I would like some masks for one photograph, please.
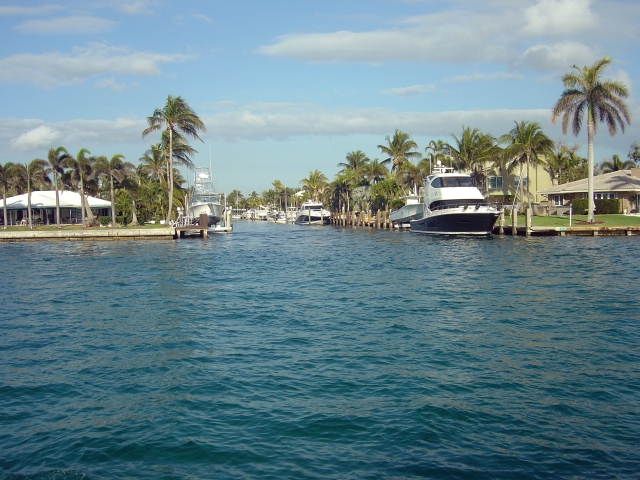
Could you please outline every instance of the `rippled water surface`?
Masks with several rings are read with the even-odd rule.
[[[233,234],[175,241],[119,242],[56,242],[0,244],[0,479],[221,478],[639,478],[640,472],[640,237],[584,238],[434,238],[399,232],[239,222]]]

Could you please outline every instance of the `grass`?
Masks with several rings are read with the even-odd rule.
[[[595,223],[594,226],[599,227],[619,227],[640,226],[640,216],[616,215],[595,215],[594,222],[604,222],[602,223]],[[569,216],[532,216],[532,226],[549,227],[569,227]],[[573,215],[572,218],[571,226],[582,226],[577,223],[587,221],[587,215]],[[518,215],[518,226],[525,226],[525,219],[524,215]],[[511,225],[511,217],[505,216],[505,226]]]

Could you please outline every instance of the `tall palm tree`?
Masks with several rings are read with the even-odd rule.
[[[29,228],[33,229],[33,221],[31,207],[31,195],[32,187],[39,186],[45,184],[50,184],[51,182],[47,175],[48,165],[47,161],[40,159],[35,159],[27,164],[14,164],[12,168],[12,175],[21,179],[27,186],[27,200],[28,222]]]
[[[59,189],[63,188],[62,182],[60,180],[61,176],[64,172],[64,161],[70,156],[64,147],[60,146],[58,147],[49,149],[47,158],[53,175],[53,182],[55,190],[56,200],[56,227],[60,229],[60,212]]]
[[[166,220],[168,222],[171,216],[173,193],[173,138],[176,133],[182,133],[202,141],[198,135],[198,131],[206,132],[206,127],[202,121],[195,112],[181,96],[175,97],[168,95],[164,108],[155,110],[151,116],[147,118],[148,126],[142,133],[143,138],[152,132],[164,129],[168,134],[169,139],[168,144],[167,163],[168,167],[168,208]]]
[[[588,222],[593,223],[595,205],[593,188],[594,166],[594,156],[593,143],[599,122],[606,123],[611,136],[616,135],[618,126],[624,133],[625,123],[631,123],[631,116],[623,100],[630,94],[624,82],[611,80],[601,80],[603,70],[612,60],[608,57],[604,57],[590,66],[579,67],[573,66],[577,71],[566,73],[562,78],[565,89],[561,96],[552,109],[552,124],[562,117],[562,130],[565,135],[571,122],[573,134],[577,137],[581,130],[584,114],[587,115],[588,156]]]
[[[85,189],[86,183],[90,180],[92,173],[92,164],[94,160],[92,157],[88,157],[90,151],[85,148],[81,148],[77,153],[75,158],[70,156],[64,160],[64,166],[71,170],[71,180],[77,187],[77,191],[80,195],[81,205],[82,227],[86,227],[85,214],[88,219],[90,224],[92,224],[94,219],[90,208],[86,208],[85,202],[88,203],[85,198]]]
[[[378,145],[378,147],[382,153],[389,157],[381,162],[384,165],[391,164],[391,171],[393,172],[405,162],[414,158],[418,159],[421,157],[421,153],[413,150],[418,148],[417,143],[411,139],[410,135],[397,129],[391,139],[388,135],[385,138],[387,145]]]
[[[478,128],[464,127],[460,139],[455,134],[451,134],[455,140],[455,144],[446,143],[443,148],[446,155],[450,156],[459,170],[474,171],[478,171],[487,161],[495,159],[497,151],[494,139],[491,135],[482,133]]]
[[[442,160],[446,156],[447,148],[447,144],[441,140],[431,140],[428,145],[425,149],[425,153],[427,153],[427,160],[429,163],[429,170],[428,174],[431,174],[432,172],[433,165],[436,165],[438,160]]]
[[[125,177],[131,175],[135,168],[131,163],[124,161],[124,156],[121,154],[116,154],[109,160],[103,156],[98,157],[95,162],[93,167],[98,176],[109,180],[111,205],[112,225],[115,229],[116,223],[115,198],[114,180],[119,183],[123,181]]]
[[[132,221],[128,224],[131,226],[138,226],[139,224],[137,219],[136,206],[136,196],[140,187],[140,180],[134,168],[124,177],[120,183],[121,188],[125,190],[128,193],[131,203]]]
[[[308,177],[302,179],[300,182],[311,196],[314,201],[318,201],[326,186],[328,178],[317,169],[314,171],[310,171]]]
[[[635,163],[631,160],[622,161],[618,155],[614,154],[610,160],[604,160],[600,166],[604,174],[605,173],[609,173],[617,171],[626,170],[630,169],[635,167]]]
[[[399,185],[407,189],[415,194],[418,194],[418,187],[422,184],[423,178],[422,172],[420,168],[410,162],[405,162],[396,170],[396,180]]]

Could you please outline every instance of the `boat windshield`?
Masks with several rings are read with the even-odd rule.
[[[450,177],[438,177],[432,182],[432,186],[436,188],[451,187],[473,187],[473,178],[466,176],[460,176]]]

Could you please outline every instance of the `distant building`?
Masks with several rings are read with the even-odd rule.
[[[628,170],[622,170],[605,174],[594,176],[594,199],[620,199],[621,213],[638,213],[638,202],[640,194],[640,168],[635,168]],[[559,208],[567,207],[573,199],[588,199],[588,178],[566,183],[537,191],[538,194],[548,198],[551,214]]]
[[[31,199],[32,220],[34,224],[56,224],[56,191],[32,191]],[[67,224],[82,223],[80,197],[79,193],[68,191],[58,191],[59,197],[61,224]],[[27,193],[7,198],[6,202],[9,225],[19,225],[28,219],[28,204]],[[111,202],[90,196],[88,200],[92,213],[96,216],[111,216]],[[0,221],[4,220],[2,211],[4,204],[0,199]]]

